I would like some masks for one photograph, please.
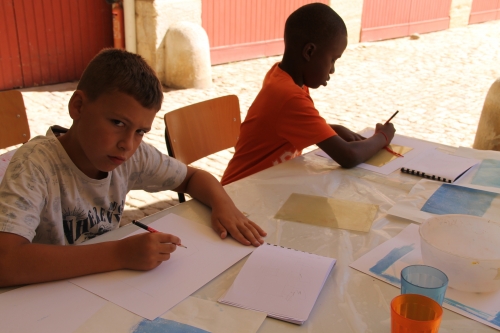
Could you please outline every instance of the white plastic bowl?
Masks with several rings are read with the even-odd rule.
[[[457,214],[435,216],[425,221],[420,227],[420,238],[422,257],[424,264],[440,269],[449,277],[449,287],[468,292],[491,292],[500,288],[500,224],[479,217]]]

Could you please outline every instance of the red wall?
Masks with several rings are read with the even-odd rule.
[[[370,41],[401,37],[410,35],[414,33],[423,33],[447,29],[449,29],[451,0],[364,0],[362,17],[360,41]]]
[[[21,87],[23,84],[21,66],[17,33],[15,22],[14,8],[13,1],[5,1],[1,0],[0,3],[0,90],[15,87]]]
[[[478,23],[492,20],[496,20],[500,19],[500,0],[473,0],[470,17],[469,18],[469,24]]]
[[[0,14],[0,72],[0,90],[21,87],[29,87],[78,80],[88,62],[104,47],[109,47],[113,46],[111,6],[103,0],[70,1],[66,0],[0,0],[0,8],[3,9]]]
[[[202,26],[206,30],[210,43],[212,64],[217,64],[272,55],[282,54],[284,49],[283,35],[286,18],[296,9],[305,4],[316,2],[328,4],[329,0],[202,0]]]

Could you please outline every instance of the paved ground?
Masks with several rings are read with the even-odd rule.
[[[404,38],[377,42],[350,45],[337,63],[336,70],[327,87],[322,87],[311,92],[317,108],[330,123],[339,123],[357,131],[385,120],[397,109],[401,111],[393,121],[398,133],[454,146],[472,146],[484,99],[490,86],[500,75],[500,20],[486,23],[421,35],[419,39]],[[259,90],[265,73],[281,57],[272,57],[221,65],[213,67],[214,86],[206,90],[166,90],[164,104],[155,121],[154,128],[144,140],[165,152],[163,115],[171,110],[207,99],[229,94],[236,94],[240,100],[242,119]],[[49,125],[56,124],[69,127],[71,123],[66,106],[76,83],[68,83],[59,85],[22,89],[30,124],[32,137],[46,132]],[[152,194],[141,191],[132,191],[128,197],[124,222],[151,214],[176,203],[176,194],[171,192]],[[231,149],[192,164],[210,172],[220,178],[232,154]]]

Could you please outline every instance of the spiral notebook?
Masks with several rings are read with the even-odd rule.
[[[269,244],[263,244],[253,251],[226,294],[219,299],[220,303],[262,312],[271,317],[297,324],[303,324],[308,318],[323,286],[337,260],[330,258]]]
[[[426,178],[428,179],[451,183],[455,181],[473,166],[480,162],[479,160],[452,155],[440,151],[436,149],[430,149],[410,160],[401,168],[401,171],[410,174]]]

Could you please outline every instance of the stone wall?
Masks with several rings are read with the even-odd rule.
[[[453,28],[462,26],[466,26],[468,25],[471,8],[473,0],[452,0],[451,8],[450,13],[450,28]]]
[[[343,19],[346,25],[348,33],[348,44],[353,44],[359,42],[361,27],[361,19],[363,4],[363,0],[330,0],[330,7],[338,13]]]

